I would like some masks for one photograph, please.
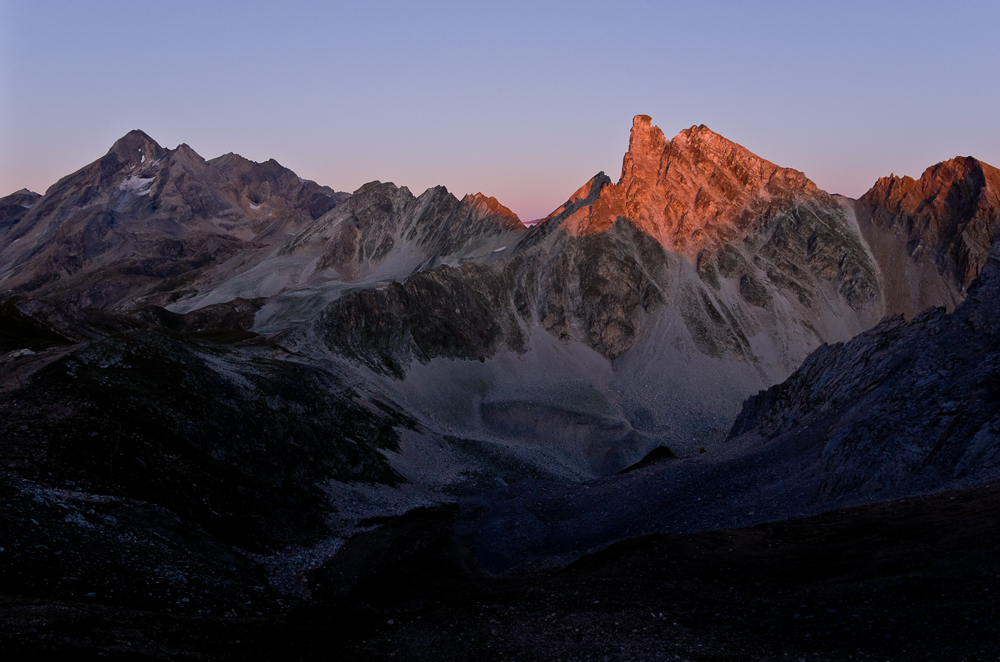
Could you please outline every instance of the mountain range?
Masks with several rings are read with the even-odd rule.
[[[638,536],[702,536],[957,490],[977,494],[1000,479],[1000,404],[997,367],[1000,171],[969,156],[928,167],[920,179],[883,177],[859,200],[823,192],[801,172],[776,165],[700,125],[667,140],[647,115],[635,117],[618,182],[600,172],[530,229],[496,199],[479,194],[457,198],[440,186],[415,196],[407,188],[374,181],[348,195],[303,179],[274,161],[258,164],[232,153],[207,161],[185,145],[166,150],[141,131],[128,132],[106,155],[38,194],[22,190],[0,200],[0,349],[4,352],[0,402],[0,450],[7,536],[2,569],[9,595],[30,596],[48,609],[67,604],[187,616],[314,613],[317,605],[408,613],[427,593],[378,607],[376,593],[406,594],[415,577],[436,577],[463,595],[484,583],[555,572]],[[195,639],[149,653],[180,655]],[[89,647],[67,634],[58,651]],[[358,659],[378,655],[359,643]]]

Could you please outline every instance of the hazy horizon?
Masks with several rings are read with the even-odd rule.
[[[0,196],[25,187],[39,192],[105,153],[117,138],[137,127],[167,148],[185,142],[207,159],[232,151],[259,162],[273,158],[303,177],[350,192],[371,180],[390,181],[416,192],[442,184],[457,196],[478,192],[497,198],[527,222],[546,215],[599,170],[617,180],[633,114],[649,114],[668,137],[701,123],[776,164],[801,170],[826,191],[856,197],[889,173],[917,177],[932,164],[961,154],[1000,166],[1000,131],[994,118],[1000,89],[1000,45],[991,35],[1000,15],[996,3],[841,3],[817,7],[785,2],[742,4],[632,3],[612,10],[600,3],[515,3],[493,8],[449,3],[382,3],[375,6],[247,3],[137,5],[115,2],[42,4],[3,0],[0,13]]]

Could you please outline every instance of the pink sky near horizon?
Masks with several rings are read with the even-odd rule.
[[[457,196],[478,192],[495,197],[526,221],[546,216],[600,170],[617,180],[634,114],[648,114],[667,136],[701,123],[776,164],[801,170],[825,190],[856,197],[889,173],[917,177],[930,165],[962,154],[1000,166],[1000,127],[995,119],[1000,100],[1000,4],[994,2],[682,3],[513,2],[504,4],[383,2],[360,6],[345,3],[179,2],[155,5],[100,0],[90,3],[0,0],[0,196],[24,187],[41,192],[60,178],[102,156],[117,138],[138,127],[167,148],[185,142],[207,159],[232,151],[259,162],[273,158],[303,177],[349,192],[374,179],[405,185],[416,194],[442,184]]]

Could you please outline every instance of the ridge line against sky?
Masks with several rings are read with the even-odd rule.
[[[423,3],[193,2],[151,3],[0,0],[0,196],[24,187],[42,192],[59,178],[102,156],[117,138],[138,127],[166,148],[185,142],[207,159],[232,151],[259,162],[273,158],[303,177],[348,192],[371,180],[391,181],[417,192],[441,183],[458,196],[479,191],[496,198],[526,221],[546,215],[601,169],[617,180],[633,114],[649,114],[668,136],[701,123],[778,165],[801,170],[826,191],[857,197],[888,173],[917,177],[929,165],[963,154],[1000,166],[1000,39],[1000,2],[704,2],[633,2],[615,6],[598,2]]]

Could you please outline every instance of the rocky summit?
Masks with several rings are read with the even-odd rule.
[[[111,309],[150,303],[162,305],[198,290],[203,279],[211,283],[232,269],[244,269],[271,251],[277,243],[337,205],[347,195],[302,179],[273,161],[259,165],[231,153],[208,162],[184,144],[167,151],[141,131],[132,131],[116,142],[104,157],[55,183],[14,222],[5,221],[0,249],[0,280],[5,293],[30,295],[34,300],[49,297],[81,307]]]
[[[944,305],[950,312],[966,295],[967,289],[983,268],[1000,224],[1000,171],[971,157],[959,157],[928,168],[918,180],[894,177],[880,178],[872,189],[857,201],[859,223],[879,266],[882,277],[886,312],[911,317],[931,306]]]
[[[634,118],[629,145],[618,184],[603,186],[597,198],[587,205],[579,206],[560,223],[573,235],[593,234],[606,230],[619,218],[627,219],[670,251],[693,258],[704,248],[729,243],[747,233],[762,205],[772,198],[816,198],[829,206],[829,196],[821,191],[800,172],[774,165],[701,125],[683,131],[670,141],[666,140],[662,131],[652,124],[650,116],[640,115]],[[552,215],[562,214],[563,207]]]
[[[232,153],[206,161],[185,144],[166,150],[140,130],[127,133],[102,157],[39,193],[22,190],[0,199],[0,509],[4,535],[0,545],[0,637],[11,650],[226,659],[338,656],[344,659],[589,659],[657,659],[669,639],[674,659],[782,659],[786,656],[993,659],[1000,650],[986,589],[1000,590],[993,525],[1000,465],[997,383],[1000,171],[969,156],[930,166],[920,179],[883,177],[858,201],[823,192],[801,172],[776,165],[700,125],[669,139],[646,115],[637,115],[617,183],[599,172],[542,221],[528,228],[496,198],[372,182],[349,194],[303,179],[273,160],[258,164]],[[917,621],[930,611],[969,614],[932,627]],[[959,545],[965,552],[953,566],[939,563]]]

